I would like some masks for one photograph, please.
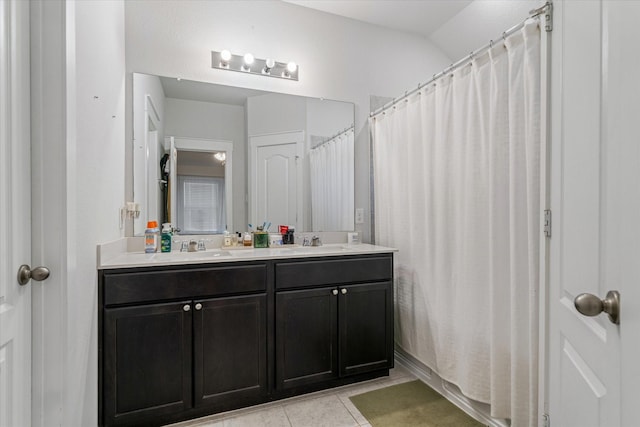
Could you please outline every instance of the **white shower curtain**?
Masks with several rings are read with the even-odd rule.
[[[310,151],[310,170],[312,225],[313,231],[343,231],[352,230],[354,225],[354,132],[351,128],[328,141],[318,146]]]
[[[515,427],[537,425],[538,288],[539,284],[540,202],[540,37],[537,20],[529,20],[523,28],[478,57],[371,120],[374,152],[376,243],[399,248],[396,259],[396,341],[401,348],[431,368],[444,379],[457,385],[466,396],[491,405],[491,416],[498,418],[509,418]]]

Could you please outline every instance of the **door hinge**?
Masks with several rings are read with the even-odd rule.
[[[550,422],[550,418],[549,414],[543,414],[542,417],[542,426],[545,427],[549,427],[551,426]]]
[[[543,229],[545,237],[551,237],[551,220],[552,222],[551,215],[551,211],[550,209],[546,209],[545,211],[544,209],[544,225]]]

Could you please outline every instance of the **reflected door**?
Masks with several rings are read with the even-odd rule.
[[[268,222],[272,223],[271,231],[276,230],[278,225],[286,225],[293,226],[298,230],[302,230],[302,145],[304,137],[303,132],[288,132],[278,134],[250,137],[250,143],[251,147],[250,176],[251,223],[255,226]]]

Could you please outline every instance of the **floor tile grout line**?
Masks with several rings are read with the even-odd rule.
[[[321,390],[303,395],[295,396],[280,400],[268,402],[245,408],[241,408],[234,410],[217,414],[210,415],[211,419],[207,420],[191,420],[192,423],[178,424],[179,427],[205,427],[211,424],[216,424],[251,414],[269,410],[280,407],[284,412],[290,427],[295,427],[285,407],[291,405],[304,402],[308,402],[330,396],[336,397],[352,419],[356,426],[370,426],[369,422],[362,424],[348,407],[344,400],[350,398],[351,396],[409,381],[418,379],[409,372],[404,370],[398,370],[386,377],[381,377],[365,381],[345,385],[330,389]],[[359,388],[367,388],[373,386],[372,390],[363,390],[356,394],[350,394],[348,390],[355,390]],[[361,417],[366,420],[367,419],[352,405]]]

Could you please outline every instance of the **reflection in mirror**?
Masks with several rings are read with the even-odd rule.
[[[205,234],[247,230],[247,224],[273,223],[272,232],[279,225],[289,225],[300,231],[346,231],[354,229],[353,132],[354,108],[352,103],[302,97],[143,74],[133,73],[133,169],[134,201],[141,205],[141,217],[134,221],[134,235],[142,235],[147,221],[170,222],[184,233]],[[181,159],[199,164],[198,174],[181,173]],[[216,153],[224,153],[226,159],[204,165]],[[206,201],[193,199],[196,189],[207,192]],[[224,147],[202,148],[205,141],[228,144]],[[193,178],[181,178],[178,176],[207,177],[207,183]],[[163,157],[170,160],[168,168],[161,164]],[[224,175],[219,172],[224,162]],[[171,147],[171,138],[177,146]]]
[[[174,153],[169,157],[168,196],[163,199],[165,203],[165,220],[176,226],[179,234],[220,234],[229,229],[233,229],[231,200],[233,191],[232,181],[233,143],[229,141],[221,141],[187,138],[166,137],[166,145],[169,153]]]

